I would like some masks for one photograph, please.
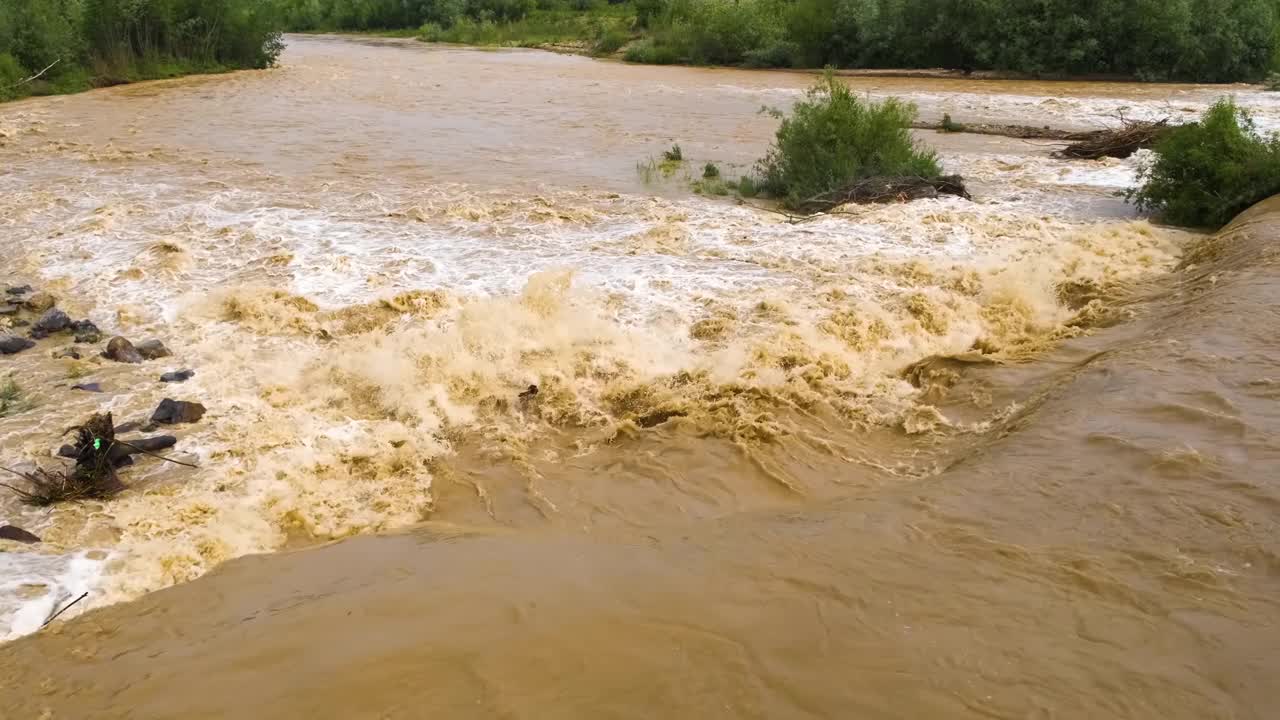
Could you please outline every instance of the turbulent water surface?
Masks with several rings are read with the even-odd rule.
[[[764,152],[776,121],[758,108],[792,103],[810,79],[803,74],[637,67],[530,51],[485,52],[400,42],[296,37],[277,69],[123,87],[0,107],[0,282],[36,285],[111,333],[164,340],[175,356],[138,365],[53,358],[68,336],[0,361],[23,395],[0,423],[0,465],[51,465],[64,428],[97,410],[140,420],[166,395],[205,403],[205,419],[180,428],[175,456],[196,470],[147,458],[122,473],[131,489],[112,501],[34,510],[2,498],[0,518],[44,536],[41,546],[0,546],[0,634],[19,639],[85,590],[71,620],[0,647],[0,702],[21,717],[1081,717],[1267,718],[1277,705],[1280,413],[1275,210],[1263,205],[1230,232],[1214,238],[1149,225],[1114,196],[1133,181],[1137,161],[1059,162],[1041,142],[921,133],[976,197],[865,207],[799,225],[755,207],[690,194],[687,184],[709,160],[735,175]],[[909,97],[926,117],[1090,128],[1123,116],[1190,118],[1224,92],[1223,87],[1060,84],[876,78],[850,80],[860,92]],[[1230,88],[1266,128],[1280,127],[1280,101],[1244,87]],[[663,180],[636,169],[677,141],[688,167]],[[182,386],[157,383],[158,374],[187,366],[197,374]],[[70,389],[97,381],[102,395]]]

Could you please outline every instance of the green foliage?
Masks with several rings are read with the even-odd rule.
[[[909,128],[915,117],[915,108],[892,97],[879,103],[859,99],[829,70],[808,92],[805,99],[796,104],[790,117],[784,118],[776,134],[775,142],[759,165],[764,190],[783,201],[789,207],[797,207],[806,200],[868,177],[881,176],[915,176],[934,179],[942,174],[934,152],[917,148]]]
[[[98,84],[180,74],[193,71],[270,66],[282,50],[278,20],[270,3],[257,0],[5,0],[0,3],[0,101],[21,95],[79,91]],[[18,81],[36,75],[40,76],[14,87]]]
[[[650,31],[648,40],[628,51],[627,59],[637,62],[742,65],[758,67],[942,67],[1015,71],[1046,75],[1115,74],[1154,80],[1177,79],[1215,82],[1263,78],[1280,56],[1280,4],[1273,0],[1026,0],[646,0],[636,8],[637,25]]]
[[[673,145],[670,149],[663,152],[663,160],[666,162],[671,162],[678,163],[683,161],[683,154],[680,146],[678,143]]]
[[[718,166],[711,162],[705,164],[702,177],[705,179],[719,178],[721,174]]]
[[[957,123],[953,120],[949,113],[945,113],[941,122],[941,130],[948,133],[963,132],[965,129],[963,124]]]
[[[1126,197],[1140,208],[1156,213],[1166,222],[1179,225],[1217,228],[1227,223],[1237,214],[1257,202],[1280,192],[1280,136],[1264,137],[1257,131],[1249,114],[1229,99],[1222,99],[1210,108],[1198,122],[1177,127],[1168,132],[1155,147],[1155,160],[1139,170],[1140,187],[1129,190]]]
[[[24,411],[30,407],[30,403],[25,400],[23,390],[11,376],[0,382],[0,417],[4,417]]]
[[[630,37],[626,31],[620,28],[610,28],[601,32],[594,44],[592,49],[592,53],[599,56],[610,55],[616,52],[620,49],[629,41]]]
[[[464,10],[444,20],[426,22],[419,29],[419,38],[432,42],[448,42],[478,45],[535,47],[546,45],[575,45],[596,54],[610,54],[623,46],[631,37],[627,30],[631,19],[619,9],[609,8],[586,12],[580,12],[562,7],[556,9],[535,9],[518,18],[496,19],[491,12]]]
[[[1273,72],[1268,77],[1265,83],[1265,89],[1274,92],[1280,92],[1280,73]]]
[[[760,194],[760,181],[749,175],[744,175],[739,178],[736,189],[737,193],[741,196],[747,198],[753,198]]]

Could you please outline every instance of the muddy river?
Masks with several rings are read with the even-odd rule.
[[[391,40],[291,36],[279,69],[135,85],[0,106],[0,285],[32,285],[112,335],[162,340],[174,355],[138,364],[113,363],[59,335],[0,361],[0,381],[18,389],[0,419],[0,466],[55,467],[64,429],[97,411],[143,421],[164,397],[203,402],[208,414],[176,429],[175,465],[146,456],[120,474],[130,488],[114,500],[35,509],[0,491],[0,519],[41,535],[41,545],[0,544],[0,704],[12,718],[430,717],[525,718],[1271,718],[1280,704],[1280,267],[1280,205],[1264,203],[1218,237],[1158,227],[1118,199],[1142,160],[1056,161],[1047,142],[920,132],[949,171],[965,175],[975,196],[866,207],[796,225],[763,208],[689,191],[707,161],[736,176],[765,152],[777,123],[760,106],[787,107],[812,79],[801,73],[642,67],[534,51],[482,51]],[[849,78],[859,93],[909,98],[926,118],[1092,128],[1126,117],[1187,119],[1230,93],[1267,129],[1280,129],[1280,95],[1238,87]],[[668,178],[641,169],[675,142],[687,161]],[[196,375],[180,385],[158,383],[160,373],[189,367]],[[43,631],[48,615],[87,591],[88,597]]]

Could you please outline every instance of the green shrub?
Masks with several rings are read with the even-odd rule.
[[[1126,197],[1140,208],[1154,213],[1167,222],[1183,226],[1218,228],[1257,202],[1280,192],[1280,137],[1264,137],[1258,132],[1249,114],[1229,99],[1222,99],[1213,105],[1199,121],[1173,128],[1155,145],[1155,160],[1139,169],[1140,186],[1127,191]]]
[[[768,47],[749,50],[743,54],[742,65],[751,68],[782,68],[798,66],[803,64],[800,58],[801,52],[798,44],[788,41],[774,43]]]
[[[1273,72],[1268,77],[1265,84],[1265,89],[1274,92],[1280,92],[1280,73]]]
[[[674,47],[656,43],[653,39],[647,39],[629,46],[624,55],[624,59],[629,62],[657,65],[670,65],[682,62],[681,56]]]
[[[702,177],[705,179],[719,178],[721,174],[718,166],[711,162],[705,164]]]
[[[745,175],[740,177],[736,185],[736,190],[739,195],[746,198],[752,198],[757,196],[760,191],[760,182],[755,178],[749,175]]]
[[[781,200],[789,207],[797,207],[808,199],[846,186],[861,179],[877,176],[914,176],[933,178],[942,175],[935,153],[917,147],[909,129],[915,116],[915,106],[890,98],[880,103],[859,99],[829,70],[793,108],[792,115],[783,119],[772,147],[758,165],[765,191]]]
[[[629,38],[628,34],[623,30],[619,28],[610,28],[602,32],[596,40],[592,48],[593,55],[610,55],[616,52],[628,42]]]
[[[24,95],[26,90],[20,83],[30,74],[21,66],[13,56],[7,53],[0,53],[0,102],[15,99]]]
[[[682,150],[678,143],[675,143],[670,149],[663,152],[663,158],[664,162],[677,163],[684,161]]]

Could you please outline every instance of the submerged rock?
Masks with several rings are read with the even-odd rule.
[[[530,385],[526,390],[520,393],[518,397],[523,400],[528,400],[538,395],[539,389],[537,385]]]
[[[106,350],[102,351],[102,356],[108,359],[118,362],[135,364],[143,362],[143,357],[133,345],[132,343],[125,338],[120,336],[115,336],[109,341]]]
[[[177,383],[184,382],[194,376],[194,371],[189,369],[174,371],[165,373],[160,376],[160,382],[169,383]]]
[[[202,404],[185,401],[176,401],[166,397],[151,416],[151,423],[173,424],[193,423],[199,421],[206,412],[206,408]]]
[[[55,359],[69,359],[78,360],[82,358],[80,353],[75,347],[68,347],[54,352],[51,356]]]
[[[152,339],[136,344],[135,349],[143,358],[148,360],[171,356],[172,353],[167,349],[160,340]]]
[[[102,337],[101,330],[91,321],[86,319],[74,322],[70,325],[70,329],[75,335],[75,343],[93,344],[101,341]]]
[[[22,286],[13,286],[6,288],[5,292],[6,294],[15,296],[20,295],[24,295],[32,292],[33,288],[29,285],[24,285]]]
[[[27,531],[12,525],[4,525],[0,527],[0,539],[10,540],[22,543],[30,544],[41,543],[41,538]]]
[[[4,335],[0,335],[0,354],[15,354],[35,346],[34,342],[26,338]]]
[[[19,307],[16,305],[8,303],[0,303],[0,316],[14,315],[19,311]]]
[[[66,329],[73,323],[68,315],[60,309],[50,308],[32,326],[31,337],[42,338]]]
[[[41,292],[33,295],[24,302],[25,307],[34,312],[44,312],[54,307],[56,303],[56,299],[48,293]]]
[[[77,384],[72,386],[72,389],[84,391],[88,392],[101,393],[102,389],[99,383],[85,383],[83,384]]]
[[[113,429],[117,435],[128,433],[141,428],[143,424],[141,421],[134,420],[123,423]]]
[[[130,455],[152,453],[175,446],[178,439],[174,436],[166,435],[123,441],[117,440],[110,450],[109,458],[115,467],[132,464],[133,460]]]

